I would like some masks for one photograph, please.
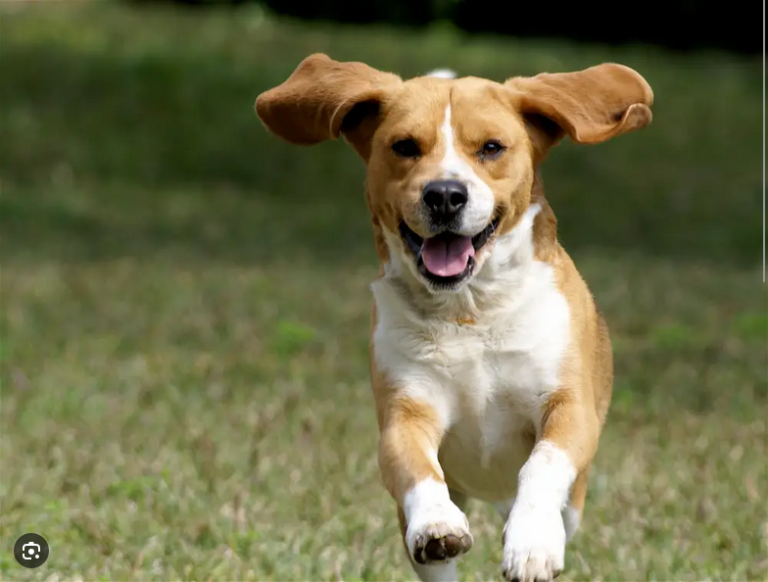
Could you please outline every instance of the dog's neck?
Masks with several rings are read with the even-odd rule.
[[[512,230],[496,238],[485,251],[485,258],[479,270],[466,285],[454,292],[435,292],[428,290],[411,267],[403,263],[394,253],[390,253],[388,244],[399,244],[395,235],[387,233],[374,223],[374,232],[382,264],[379,281],[385,282],[398,301],[420,318],[456,322],[465,326],[493,320],[494,314],[502,310],[507,311],[518,301],[524,301],[527,294],[523,291],[537,275],[535,266],[553,260],[558,250],[555,216],[545,197],[540,179],[537,174],[532,189],[529,207],[518,220]]]

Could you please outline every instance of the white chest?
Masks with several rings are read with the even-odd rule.
[[[532,437],[540,426],[542,406],[559,385],[560,364],[569,339],[569,307],[546,267],[529,284],[515,289],[516,294],[470,326],[420,317],[408,304],[398,289],[385,279],[373,285],[378,314],[373,346],[377,366],[399,393],[430,404],[440,416],[447,432],[438,455],[446,475],[466,492],[481,498],[503,498],[514,492],[517,473],[531,451]]]

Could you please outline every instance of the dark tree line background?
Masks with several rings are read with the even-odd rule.
[[[533,2],[461,0],[175,0],[189,5],[235,4],[259,1],[273,12],[307,20],[326,20],[347,23],[386,23],[416,27],[424,26],[439,20],[450,20],[461,29],[475,33],[492,33],[524,37],[544,37],[613,44],[636,43],[652,44],[675,50],[718,49],[747,54],[761,54],[763,45],[763,14],[761,1],[654,0],[615,2],[603,0]]]

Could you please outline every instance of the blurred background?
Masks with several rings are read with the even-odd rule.
[[[317,51],[413,77],[440,66],[500,81],[514,75],[577,70],[608,60],[637,68],[655,89],[654,122],[648,129],[596,146],[558,145],[543,167],[546,192],[559,220],[560,238],[590,285],[611,329],[617,368],[613,404],[591,479],[583,529],[568,550],[563,580],[765,580],[768,575],[768,518],[766,511],[768,304],[762,277],[761,56],[758,6],[668,2],[637,5],[491,4],[452,0],[367,2],[278,0],[201,2],[19,1],[0,3],[3,146],[0,150],[2,287],[0,447],[0,578],[10,580],[404,580],[413,577],[400,543],[393,505],[380,482],[376,459],[376,423],[368,379],[369,285],[377,270],[364,199],[362,163],[342,142],[292,148],[266,133],[252,110],[257,94],[283,81],[304,57]],[[468,511],[477,542],[460,569],[466,579],[498,579],[501,521],[491,509],[476,503]],[[52,547],[49,561],[36,571],[19,567],[10,551],[17,536],[30,531],[43,535]]]

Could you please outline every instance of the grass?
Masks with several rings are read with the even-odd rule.
[[[376,465],[376,428],[367,375],[368,285],[377,272],[362,194],[363,168],[341,142],[307,149],[289,147],[266,135],[251,110],[256,94],[284,79],[303,57],[316,50],[411,75],[440,65],[491,78],[583,67],[605,60],[624,62],[642,71],[657,92],[656,120],[649,130],[596,147],[559,146],[545,167],[548,194],[560,219],[561,237],[593,289],[612,329],[616,362],[615,398],[592,476],[583,529],[568,550],[563,580],[739,580],[768,578],[768,516],[766,512],[768,313],[761,273],[760,62],[711,52],[683,57],[644,47],[617,48],[469,37],[438,27],[424,33],[303,24],[271,18],[255,7],[215,12],[131,8],[115,3],[2,5],[3,145],[0,149],[2,262],[2,392],[0,454],[0,576],[4,580],[404,580],[412,577],[399,540],[393,504],[381,486]],[[460,569],[466,579],[498,578],[501,520],[487,507],[475,503],[468,512],[477,542]],[[10,551],[16,537],[29,530],[45,535],[52,547],[50,560],[36,571],[19,568]]]

